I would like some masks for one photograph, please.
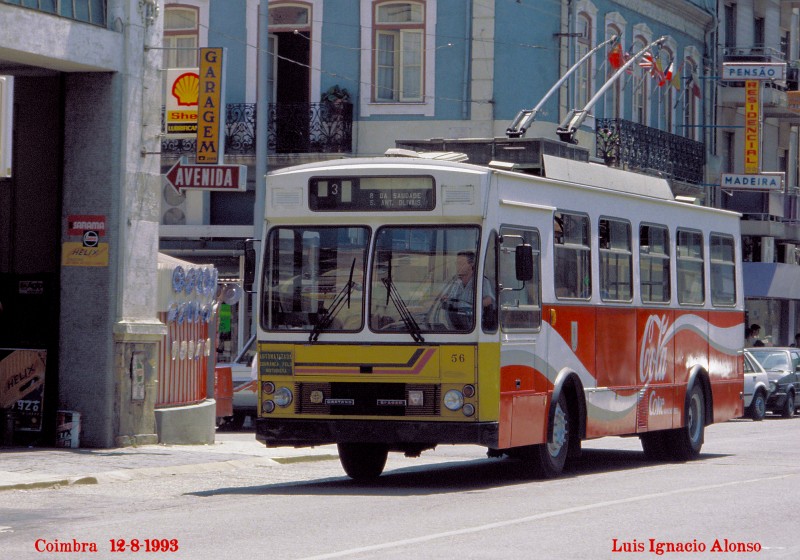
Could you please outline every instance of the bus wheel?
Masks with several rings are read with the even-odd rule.
[[[388,455],[388,449],[384,446],[378,444],[358,443],[337,443],[340,462],[345,472],[351,479],[362,481],[376,478],[382,474]]]
[[[689,392],[684,420],[684,427],[664,432],[665,444],[667,456],[666,458],[679,461],[694,459],[698,457],[704,441],[705,413],[705,399],[702,387],[697,382]]]
[[[562,392],[555,406],[553,421],[552,438],[546,443],[533,446],[531,457],[535,472],[543,478],[555,478],[562,473],[568,456],[570,444],[570,424],[569,411],[565,394]]]

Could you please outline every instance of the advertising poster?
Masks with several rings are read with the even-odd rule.
[[[40,349],[0,349],[0,408],[14,409],[16,417],[16,431],[41,431],[43,410],[44,386],[46,367],[46,350]]]

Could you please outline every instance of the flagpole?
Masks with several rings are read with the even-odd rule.
[[[614,34],[611,38],[598,45],[591,50],[572,66],[549,90],[533,109],[524,109],[519,112],[506,131],[507,137],[512,138],[519,138],[524,136],[527,130],[534,121],[538,112],[539,112],[545,103],[561,86],[581,65],[599,50],[609,44],[618,40],[618,36]]]
[[[645,47],[634,55],[619,68],[606,82],[589,101],[582,110],[577,109],[573,109],[558,128],[556,132],[561,140],[570,143],[577,143],[574,139],[575,134],[595,104],[602,96],[625,71],[629,67],[652,48],[656,46],[660,46],[668,37],[662,36]]]

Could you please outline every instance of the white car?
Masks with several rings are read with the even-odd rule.
[[[255,336],[252,336],[246,343],[232,362],[216,364],[220,367],[230,367],[232,372],[232,385],[233,391],[232,400],[233,416],[226,419],[225,423],[219,427],[241,429],[248,415],[255,418],[257,409],[257,382],[253,370],[253,360],[256,354]]]
[[[751,418],[755,421],[763,420],[766,413],[766,404],[770,391],[768,374],[756,359],[752,356],[748,350],[744,350],[744,390],[743,394],[745,410],[745,416]]]

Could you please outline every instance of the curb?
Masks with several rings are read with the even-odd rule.
[[[255,457],[203,463],[198,463],[160,467],[147,467],[132,469],[119,469],[86,475],[38,480],[4,485],[0,483],[0,491],[42,489],[78,485],[101,484],[116,482],[124,482],[161,476],[197,473],[207,473],[220,472],[278,464],[283,465],[297,463],[333,460],[339,460],[337,455],[325,454],[321,455],[294,456],[269,458],[263,457]]]

